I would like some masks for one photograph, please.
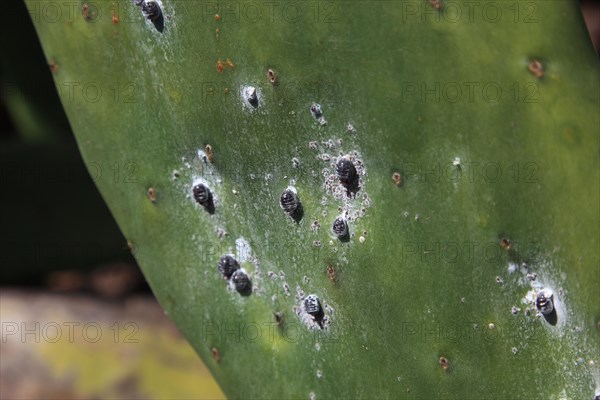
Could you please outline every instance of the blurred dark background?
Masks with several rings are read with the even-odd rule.
[[[0,61],[0,183],[3,192],[0,209],[1,232],[0,237],[0,285],[42,286],[61,291],[91,291],[111,297],[117,297],[129,291],[144,291],[148,289],[137,267],[125,240],[98,192],[80,156],[68,122],[57,94],[48,63],[43,54],[28,13],[22,1],[11,0],[2,3],[5,22],[0,27],[0,46],[2,53]],[[103,166],[103,174],[111,173],[110,166]]]

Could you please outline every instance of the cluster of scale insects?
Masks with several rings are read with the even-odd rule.
[[[248,275],[240,266],[239,262],[230,254],[226,254],[221,257],[218,263],[218,270],[226,280],[230,282],[238,293],[243,296],[249,296],[252,292],[252,283]]]
[[[221,257],[218,263],[218,269],[224,279],[230,282],[237,292],[244,296],[250,295],[252,291],[252,283],[246,272],[240,266],[239,262],[230,253]],[[355,195],[360,188],[359,183],[359,178],[356,168],[351,160],[347,157],[341,157],[336,164],[335,170],[340,184],[346,189],[348,197]],[[280,206],[289,217],[298,223],[302,220],[304,213],[303,206],[296,189],[290,186],[281,193],[280,200]],[[208,212],[214,215],[215,209],[213,195],[209,187],[203,183],[197,183],[192,187],[193,199]],[[303,311],[310,316],[318,326],[322,328],[325,316],[321,303],[317,295],[311,294],[303,299]],[[347,242],[350,237],[350,231],[347,220],[342,216],[337,216],[333,222],[331,232],[341,241]],[[141,6],[145,16],[152,21],[163,14],[155,1],[134,0],[135,4]],[[255,87],[244,87],[243,98],[254,108],[258,107],[258,95]],[[320,104],[313,103],[310,110],[314,118],[322,124],[326,124]]]
[[[349,197],[354,194],[360,189],[358,175],[356,168],[352,162],[347,157],[341,157],[336,164],[336,173],[340,183],[347,191]],[[289,187],[282,192],[280,199],[280,206],[288,216],[296,222],[300,222],[304,213],[302,204],[295,188]],[[342,241],[348,241],[350,236],[349,226],[347,221],[343,216],[339,216],[333,222],[331,230],[334,235]]]

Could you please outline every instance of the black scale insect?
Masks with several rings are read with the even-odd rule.
[[[250,278],[244,270],[240,268],[239,262],[230,253],[225,255],[221,256],[217,266],[219,271],[226,280],[230,281],[233,286],[238,293],[243,296],[249,296],[252,292],[252,284]]]
[[[289,188],[284,190],[280,197],[280,205],[287,215],[289,215],[295,222],[299,222],[303,216],[303,208],[299,198],[295,192]]]
[[[157,1],[153,0],[133,0],[133,3],[137,6],[141,7],[141,10],[145,18],[152,22],[155,27],[158,31],[162,33],[164,29],[164,17],[161,9]]]
[[[537,295],[536,302],[536,308],[544,315],[548,315],[552,313],[554,309],[553,300],[553,296],[551,293],[549,294],[541,290]]]
[[[316,103],[312,103],[310,110],[314,118],[317,119],[321,118],[323,115],[322,109],[320,104]]]
[[[247,274],[243,270],[239,269],[232,274],[231,279],[232,284],[233,282],[234,287],[239,294],[243,296],[249,296],[252,291],[252,284]]]
[[[256,88],[255,88],[251,86],[250,87],[246,87],[244,90],[244,94],[245,98],[250,105],[254,108],[258,108],[259,104],[259,101],[257,92]]]
[[[337,217],[339,218],[336,218],[332,226],[332,231],[337,238],[343,241],[346,241],[349,237],[349,230],[347,221],[342,217]]]
[[[307,314],[311,315],[317,324],[323,329],[323,323],[324,313],[319,299],[317,295],[312,294],[307,296],[304,300],[304,310]]]
[[[356,193],[359,189],[358,174],[354,165],[349,159],[343,157],[338,160],[336,164],[336,173],[341,184],[347,189],[348,195],[352,193]]]
[[[222,256],[218,264],[218,269],[221,273],[225,279],[229,280],[235,271],[240,268],[238,261],[231,255],[227,254]]]
[[[346,186],[354,180],[356,179],[357,173],[356,169],[351,161],[345,158],[341,158],[336,165],[336,172],[341,183]]]
[[[554,300],[552,292],[544,289],[537,293],[535,304],[538,310],[543,316],[546,321],[551,325],[556,325],[558,321],[558,316],[556,310],[554,306]]]
[[[205,184],[199,183],[193,187],[192,192],[193,190],[193,196],[196,202],[204,207],[210,214],[214,214],[215,208],[212,194],[210,190]]]

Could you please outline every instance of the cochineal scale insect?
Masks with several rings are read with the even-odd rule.
[[[322,328],[323,324],[324,313],[318,296],[314,294],[310,294],[305,298],[303,302],[304,310],[307,314],[311,315],[317,324]]]
[[[536,302],[536,307],[540,312],[542,314],[546,316],[547,315],[551,314],[554,310],[553,297],[553,293],[546,289],[544,289],[537,293]]]
[[[303,208],[299,198],[295,189],[289,186],[287,189],[283,191],[280,197],[280,205],[287,215],[291,217],[295,222],[299,222],[302,218],[303,214]]]
[[[348,224],[345,218],[341,217],[337,217],[334,222],[332,226],[332,231],[337,238],[341,240],[347,239],[349,236],[349,231]]]
[[[226,254],[221,257],[218,264],[218,269],[225,279],[229,280],[232,276],[234,272],[240,268],[238,261],[230,254]]]
[[[258,108],[259,104],[259,100],[257,90],[255,87],[251,86],[246,86],[243,91],[244,100],[254,108]]]
[[[356,193],[359,189],[359,183],[358,174],[356,168],[350,159],[346,157],[341,157],[336,164],[336,173],[338,178],[341,185],[345,187],[349,195],[352,193]]]
[[[243,296],[249,296],[252,291],[252,284],[250,279],[246,272],[242,269],[237,269],[231,277],[231,281],[234,287],[239,294]]]
[[[146,19],[150,21],[159,32],[163,32],[164,28],[164,19],[162,10],[159,4],[156,0],[133,0],[133,3],[137,6],[141,7],[142,13]]]
[[[199,184],[194,185],[192,189],[193,195],[195,201],[206,209],[210,214],[214,214],[215,208],[212,193],[208,187],[208,186],[202,183],[197,183]]]

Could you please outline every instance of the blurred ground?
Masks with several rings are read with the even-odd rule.
[[[136,294],[116,300],[108,300],[84,294],[64,294],[1,288],[0,293],[0,319],[2,326],[2,336],[0,344],[0,399],[222,399],[224,396],[206,368],[151,295]]]

